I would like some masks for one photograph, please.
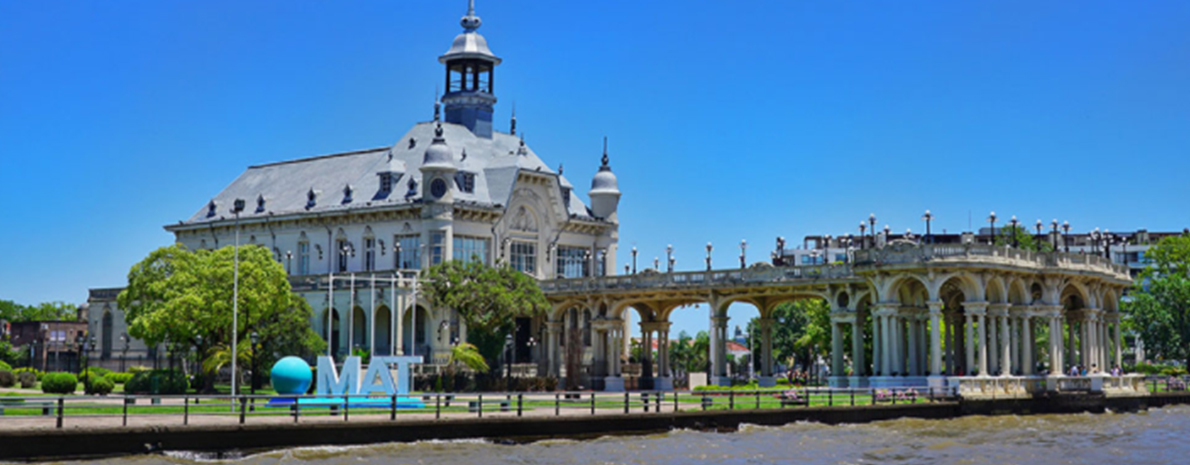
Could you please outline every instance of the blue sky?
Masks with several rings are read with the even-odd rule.
[[[765,257],[777,235],[846,234],[871,212],[897,231],[923,229],[919,216],[927,207],[937,215],[935,230],[962,231],[994,210],[1002,217],[1068,220],[1079,232],[1095,228],[1169,230],[1190,226],[1190,156],[1190,2],[638,1],[549,2],[521,0],[478,0],[483,33],[505,62],[497,71],[497,126],[505,131],[513,101],[527,142],[552,166],[561,163],[576,186],[586,186],[597,168],[603,135],[609,136],[611,163],[621,182],[621,265],[635,244],[644,263],[673,243],[679,268],[700,268],[706,242],[715,243],[715,263],[734,263],[740,239],[749,240],[753,258]],[[0,298],[29,303],[51,300],[84,301],[88,287],[121,286],[129,266],[172,239],[160,226],[190,216],[249,165],[392,144],[415,122],[429,119],[442,72],[436,60],[457,32],[466,1],[230,1],[172,2],[127,0],[116,2],[0,2]],[[676,329],[705,329],[707,312],[688,310],[676,316]],[[731,315],[746,318],[756,313],[743,307]]]

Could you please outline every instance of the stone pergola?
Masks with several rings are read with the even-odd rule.
[[[823,299],[831,305],[831,384],[837,386],[939,386],[956,379],[1060,377],[1069,366],[1082,365],[1104,371],[1121,362],[1118,298],[1132,283],[1126,269],[1096,255],[1033,252],[993,245],[929,245],[896,240],[881,248],[854,251],[848,263],[778,267],[759,262],[745,269],[661,273],[651,270],[632,275],[542,281],[541,286],[554,308],[547,322],[546,365],[553,376],[561,375],[560,330],[586,323],[593,329],[591,377],[602,378],[606,390],[624,389],[617,361],[622,359],[624,317],[629,310],[637,311],[644,348],[658,340],[657,349],[643,351],[644,379],[656,389],[672,388],[668,332],[672,313],[692,304],[707,304],[711,310],[711,382],[729,384],[725,351],[730,303],[749,303],[759,311],[760,386],[775,386],[772,355],[773,311],[782,303],[802,299]]]

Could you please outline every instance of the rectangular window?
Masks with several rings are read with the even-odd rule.
[[[347,242],[345,239],[341,239],[336,242],[336,252],[338,255],[338,272],[346,272],[348,268],[349,252],[347,249]]]
[[[394,253],[394,258],[397,262],[398,269],[419,269],[421,261],[420,236],[416,235],[394,236],[394,242],[400,245],[400,251]]]
[[[558,278],[578,278],[588,276],[588,264],[586,258],[587,249],[578,247],[558,246],[556,253],[556,273]]]
[[[605,276],[607,267],[607,254],[606,249],[599,249],[596,254],[595,267],[596,267],[595,271],[594,276]]]
[[[526,242],[512,242],[510,245],[510,250],[511,266],[517,270],[532,275],[536,274],[536,248],[534,243]]]
[[[364,239],[365,251],[365,271],[371,271],[375,270],[375,239],[370,237]]]
[[[430,253],[431,265],[435,265],[441,263],[443,260],[443,252],[445,241],[445,232],[431,232],[430,237]]]
[[[298,262],[298,269],[299,275],[309,275],[310,255],[310,244],[307,242],[300,242],[298,245],[298,252],[299,257]]]
[[[802,255],[801,257],[801,261],[802,265],[808,265],[813,264],[811,255]]]
[[[479,237],[459,236],[453,236],[453,260],[460,261],[469,262],[474,260],[483,263],[489,263],[488,256],[488,239]]]

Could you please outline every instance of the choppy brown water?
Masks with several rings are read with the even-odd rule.
[[[735,433],[677,431],[653,436],[611,437],[585,441],[555,440],[522,445],[500,445],[478,441],[384,444],[370,446],[305,448],[276,451],[214,463],[243,464],[386,464],[692,464],[696,463],[739,464],[800,463],[815,464],[1088,464],[1157,464],[1186,463],[1190,458],[1190,407],[1174,407],[1141,413],[971,417],[948,420],[896,420],[863,425],[830,426],[806,423],[775,427],[748,426]],[[165,456],[134,457],[93,462],[104,464],[131,463],[135,465],[213,463],[182,452]]]

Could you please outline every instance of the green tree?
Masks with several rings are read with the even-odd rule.
[[[466,324],[468,342],[474,343],[489,364],[499,365],[505,342],[505,336],[513,331],[515,318],[545,315],[550,307],[535,279],[508,266],[492,267],[478,261],[465,261],[451,260],[432,266],[422,272],[423,292],[436,307],[454,309]]]
[[[778,321],[773,330],[773,360],[789,360],[790,364],[799,363],[806,365],[813,361],[814,356],[827,354],[831,345],[830,316],[830,308],[826,301],[819,299],[805,299],[781,304],[775,309],[772,316]],[[749,325],[749,334],[756,334],[759,338],[759,330],[754,319]]]
[[[1130,318],[1129,324],[1145,342],[1146,350],[1157,353],[1167,359],[1184,360],[1190,365],[1190,237],[1183,235],[1163,238],[1156,245],[1145,252],[1147,258],[1151,261],[1135,283],[1131,301],[1124,304],[1124,310]]]
[[[999,229],[996,237],[995,244],[999,246],[1010,246],[1014,244],[1015,237],[1015,243],[1019,249],[1024,250],[1048,252],[1053,251],[1053,245],[1047,241],[1036,241],[1034,234],[1029,232],[1025,227],[1019,225],[1015,227],[1008,225]]]
[[[23,305],[7,300],[0,300],[0,320],[5,320],[11,322],[77,320],[77,305],[60,301],[46,302],[34,305]]]
[[[482,355],[474,344],[464,342],[456,345],[452,349],[447,364],[453,371],[454,366],[461,365],[465,366],[471,370],[480,373],[484,373],[488,372],[490,368]]]
[[[200,358],[218,357],[221,349],[226,361],[230,362],[230,347],[232,334],[233,288],[233,247],[229,246],[216,250],[190,251],[179,245],[158,248],[130,269],[127,287],[117,297],[118,304],[124,309],[129,334],[151,345],[167,342],[179,348],[197,347]],[[260,339],[257,362],[260,367],[271,366],[273,354],[300,355],[321,351],[325,344],[310,327],[312,312],[307,302],[292,291],[283,267],[264,246],[246,245],[239,249],[238,336],[237,351],[240,358],[251,352],[249,335],[255,331]]]

